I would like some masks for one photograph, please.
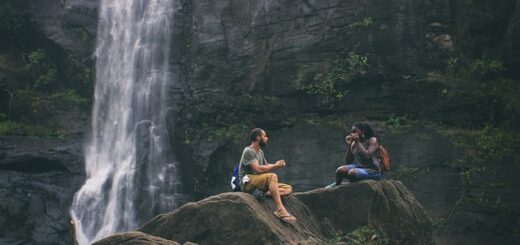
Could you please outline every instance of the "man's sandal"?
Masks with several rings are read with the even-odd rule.
[[[290,215],[283,216],[278,213],[278,211],[274,211],[274,215],[280,219],[281,220],[287,223],[292,223],[296,222],[296,218],[293,216],[289,214]],[[291,217],[293,218],[295,219],[291,219]]]

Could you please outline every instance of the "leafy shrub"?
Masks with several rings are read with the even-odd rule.
[[[60,92],[50,95],[49,98],[50,102],[54,108],[66,108],[83,107],[87,106],[88,100],[88,99],[77,94],[75,90],[70,89],[62,92]]]
[[[347,235],[348,240],[354,245],[366,245],[370,244],[374,245],[385,244],[389,244],[390,242],[388,237],[385,232],[380,231],[369,225],[365,225],[357,228]]]
[[[392,115],[385,123],[393,129],[398,130],[405,130],[411,127],[412,127],[413,121],[410,119],[409,119],[407,115],[401,116]]]
[[[226,140],[231,140],[237,142],[239,142],[247,137],[248,130],[252,130],[246,125],[242,124],[233,124],[225,127],[217,128],[210,129],[208,132],[208,140],[212,141],[217,140],[223,139]]]
[[[32,78],[34,83],[27,89],[47,90],[51,87],[51,85],[57,81],[57,71],[56,66],[46,55],[45,50],[39,49],[29,54],[26,58],[26,62],[25,69]]]
[[[53,136],[55,135],[54,131],[48,128],[42,126],[36,125],[30,125],[22,123],[9,121],[3,121],[1,122],[0,123],[0,135],[18,135],[38,137],[43,136]]]
[[[509,132],[487,125],[482,129],[474,132],[474,137],[476,146],[479,154],[481,158],[487,160],[495,162],[504,160],[504,158],[512,156],[515,152],[513,148],[516,144],[520,143],[514,136],[511,132]]]
[[[455,78],[470,79],[479,81],[483,81],[496,78],[504,72],[505,68],[502,62],[498,60],[486,58],[481,58],[472,60],[457,57],[453,57],[448,59],[446,69],[448,75]]]
[[[337,102],[341,101],[348,92],[349,91],[341,86],[349,82],[355,75],[364,74],[369,67],[367,56],[360,55],[350,51],[344,58],[339,58],[335,61],[334,66],[330,72],[326,74],[317,74],[314,79],[313,83],[301,89],[310,95],[315,95],[319,97],[322,105],[328,106],[330,108],[334,107]]]
[[[362,27],[366,28],[371,27],[375,23],[373,19],[370,17],[366,17],[361,21],[355,22],[347,25],[347,27],[352,28]]]
[[[470,74],[477,76],[487,77],[499,75],[501,73],[505,71],[505,69],[502,62],[497,60],[483,59],[477,59],[471,63],[470,70]]]

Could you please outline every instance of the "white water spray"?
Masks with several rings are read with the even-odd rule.
[[[177,186],[176,165],[171,154],[166,126],[166,114],[172,104],[169,98],[170,87],[174,82],[169,63],[171,29],[174,10],[174,0],[101,0],[99,18],[96,57],[96,81],[94,102],[92,116],[92,138],[85,149],[86,182],[75,195],[70,213],[76,224],[76,239],[81,244],[88,244],[117,232],[136,229],[143,222],[162,211],[169,211],[176,205],[175,194]]]

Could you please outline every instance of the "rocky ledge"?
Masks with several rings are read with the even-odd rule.
[[[140,231],[119,234],[106,238],[95,244],[102,245],[118,243],[133,244],[151,244],[158,240],[167,245],[169,240],[184,243],[192,242],[204,244],[324,244],[333,240],[340,241],[337,234],[347,234],[362,226],[369,226],[380,232],[385,234],[385,239],[396,244],[432,244],[431,222],[422,206],[401,182],[392,180],[376,181],[369,180],[356,183],[343,185],[329,189],[319,189],[290,195],[283,200],[290,212],[299,219],[295,224],[286,224],[276,218],[273,213],[275,203],[269,198],[263,201],[256,200],[252,195],[244,193],[224,193],[210,197],[195,203],[189,203],[171,212],[157,216],[138,229]]]

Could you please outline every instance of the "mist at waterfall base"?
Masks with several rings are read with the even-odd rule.
[[[148,219],[161,212],[172,210],[178,203],[176,194],[180,185],[177,174],[175,160],[171,152],[166,124],[168,111],[172,110],[173,103],[168,97],[173,77],[170,70],[169,61],[171,18],[174,12],[174,0],[102,0],[100,6],[96,55],[96,80],[94,101],[92,115],[92,136],[85,149],[86,182],[75,195],[71,209],[71,215],[75,223],[76,239],[81,244],[88,244],[117,232],[133,230]]]

